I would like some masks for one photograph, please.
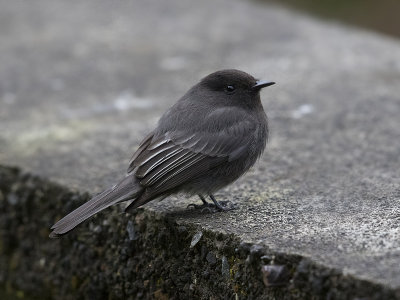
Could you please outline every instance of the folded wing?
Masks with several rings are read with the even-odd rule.
[[[245,155],[251,144],[255,128],[254,123],[246,120],[241,120],[227,126],[223,130],[193,131],[196,133],[189,133],[185,130],[168,131],[158,136],[153,135],[146,137],[133,157],[127,172],[135,174],[141,184],[146,190],[146,201],[138,199],[136,203],[132,203],[132,208],[140,206],[146,202],[172,190],[215,167],[223,163],[235,160],[242,155]]]

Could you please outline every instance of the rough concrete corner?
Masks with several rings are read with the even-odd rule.
[[[139,299],[188,299],[192,298],[207,299],[213,298],[220,299],[345,299],[355,297],[373,299],[396,299],[396,291],[345,275],[340,271],[317,265],[308,258],[282,253],[275,253],[261,245],[245,243],[234,236],[210,231],[195,225],[183,225],[167,215],[144,209],[140,209],[129,215],[118,214],[115,209],[95,217],[74,232],[57,240],[48,239],[49,227],[59,216],[88,199],[88,195],[74,193],[63,187],[8,167],[0,167],[0,217],[2,230],[0,237],[0,285],[9,293],[15,295],[21,292],[28,297],[43,299]],[[61,211],[54,208],[62,207]]]

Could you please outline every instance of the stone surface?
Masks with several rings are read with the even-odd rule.
[[[363,299],[375,300],[399,298],[397,292],[383,285],[360,279],[331,268],[316,263],[311,259],[287,252],[279,253],[259,244],[245,243],[233,234],[229,235],[202,228],[202,238],[191,248],[191,242],[198,233],[201,226],[188,222],[184,225],[175,217],[159,211],[140,208],[123,217],[116,207],[98,215],[81,225],[81,229],[58,240],[48,239],[49,227],[53,221],[87,200],[90,195],[74,193],[63,187],[11,168],[0,166],[0,254],[0,299],[9,300],[24,298],[31,299],[186,299]]]
[[[146,133],[153,127],[160,115],[200,78],[217,69],[238,67],[260,78],[275,80],[278,84],[262,92],[263,102],[270,120],[271,136],[267,151],[255,168],[244,177],[216,195],[219,200],[231,200],[238,209],[224,213],[208,214],[187,210],[186,205],[196,200],[181,196],[146,205],[146,210],[165,215],[182,225],[196,226],[208,231],[234,235],[238,240],[260,245],[271,252],[304,257],[318,265],[356,279],[381,285],[393,291],[400,292],[400,231],[400,141],[400,44],[397,40],[331,23],[323,23],[274,6],[265,6],[256,2],[219,0],[209,1],[110,1],[59,2],[42,0],[33,2],[2,0],[0,6],[0,165],[14,165],[76,191],[96,193],[111,185],[124,174],[130,156]],[[7,199],[11,204],[16,200],[12,194]],[[221,274],[221,261],[216,266]]]

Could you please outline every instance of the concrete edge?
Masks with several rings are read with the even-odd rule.
[[[284,253],[275,253],[259,245],[241,242],[237,237],[202,229],[197,225],[180,225],[172,218],[162,213],[143,209],[136,210],[127,217],[122,217],[115,207],[112,214],[108,211],[100,214],[84,224],[76,231],[58,240],[48,239],[49,227],[64,214],[88,199],[89,194],[73,192],[67,188],[9,166],[0,166],[0,290],[12,296],[46,299],[149,299],[173,299],[186,298],[207,299],[211,297],[222,299],[400,299],[400,291],[346,275],[341,271],[317,264],[308,258]]]

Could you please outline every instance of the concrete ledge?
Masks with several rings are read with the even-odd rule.
[[[18,295],[38,295],[43,291],[55,297],[96,297],[95,290],[117,298],[129,293],[148,297],[157,291],[157,296],[194,293],[200,298],[211,294],[242,297],[311,298],[400,298],[400,181],[399,114],[400,44],[398,40],[333,23],[312,19],[281,8],[250,1],[220,0],[187,1],[91,0],[70,2],[45,0],[29,1],[2,1],[0,12],[0,166],[15,165],[23,172],[2,167],[1,234],[0,281],[7,290],[17,291]],[[222,68],[239,68],[259,78],[275,80],[278,84],[261,95],[270,122],[271,138],[265,154],[251,171],[232,185],[216,194],[218,200],[230,200],[238,208],[228,213],[201,214],[185,209],[194,199],[171,197],[161,202],[151,202],[131,216],[120,215],[118,207],[101,214],[59,242],[47,239],[48,229],[56,220],[88,197],[110,186],[125,174],[129,157],[163,112],[204,75]],[[190,249],[191,240],[200,230],[203,234],[197,245]],[[270,283],[288,280],[287,284],[271,287]],[[270,276],[265,287],[263,276],[269,272]],[[248,245],[238,252],[241,243]]]
[[[397,299],[399,291],[348,276],[337,270],[327,268],[300,256],[274,252],[260,245],[244,243],[233,235],[217,233],[192,224],[177,222],[173,216],[142,208],[127,216],[122,216],[109,210],[95,217],[83,225],[83,229],[72,233],[59,240],[48,240],[49,227],[55,219],[86,200],[89,194],[77,194],[61,186],[21,172],[17,168],[0,167],[0,220],[1,224],[0,247],[0,286],[9,294],[24,298],[53,299],[185,299],[193,298],[211,299]]]

